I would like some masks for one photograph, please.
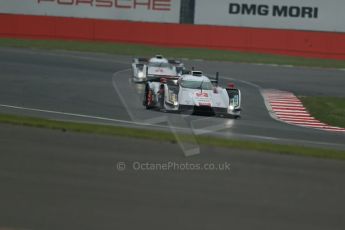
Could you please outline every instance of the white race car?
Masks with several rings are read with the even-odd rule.
[[[158,77],[175,77],[182,74],[184,67],[182,63],[178,61],[174,60],[169,60],[165,58],[161,55],[157,55],[154,57],[149,59],[143,58],[134,58],[132,63],[133,79],[134,82],[144,82],[150,79]]]
[[[134,58],[132,64],[132,73],[133,81],[136,82],[144,82],[146,81],[146,77],[144,75],[144,64],[148,63],[147,62],[147,59],[143,58]]]
[[[195,114],[220,115],[238,118],[240,116],[241,106],[241,94],[240,90],[234,87],[234,84],[230,84],[225,88],[218,86],[218,73],[216,79],[211,80],[200,71],[192,71],[188,74],[185,74],[180,77],[159,77],[152,79],[146,83],[143,105],[148,109],[157,108],[164,111],[172,111]]]

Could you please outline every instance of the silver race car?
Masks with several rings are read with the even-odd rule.
[[[184,69],[184,65],[180,61],[174,60],[169,60],[165,58],[161,55],[157,55],[154,57],[149,59],[143,58],[134,58],[132,63],[133,79],[134,82],[145,82],[150,79],[163,76],[170,77],[175,77],[182,74],[182,72]]]
[[[146,83],[143,105],[148,109],[157,108],[164,111],[172,111],[195,114],[220,115],[238,118],[240,116],[241,106],[241,92],[233,84],[229,84],[227,88],[223,88],[218,85],[218,73],[216,79],[211,79],[207,77],[200,71],[192,71],[189,73],[174,77],[157,77],[150,80]]]
[[[132,78],[134,82],[144,82],[146,81],[146,77],[144,75],[144,65],[149,61],[145,58],[134,58],[132,64]]]

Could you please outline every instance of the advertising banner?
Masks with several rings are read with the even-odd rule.
[[[345,32],[345,1],[343,0],[281,0],[218,0],[214,1],[206,0],[195,0],[195,24],[210,25],[232,26],[260,28],[286,29],[316,31]]]
[[[180,0],[24,0],[0,0],[0,13],[12,14],[31,15],[58,16],[65,17],[88,18],[100,19],[119,20],[140,21],[149,22],[178,23],[180,18]]]

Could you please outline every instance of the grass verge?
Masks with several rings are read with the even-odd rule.
[[[147,130],[132,128],[128,128],[112,126],[90,124],[59,121],[23,116],[0,114],[0,122],[2,123],[52,129],[66,131],[87,133],[107,135],[154,140],[176,142],[175,138],[173,134],[168,132]],[[218,138],[207,136],[195,136],[197,142],[202,145],[206,145],[218,147],[253,150],[263,152],[269,152],[273,153],[297,155],[303,156],[345,160],[345,151],[332,150],[328,149],[320,149],[307,147],[275,144],[259,142],[246,141]],[[181,135],[181,138],[187,142],[193,140],[194,137],[187,135]]]
[[[51,50],[58,50],[81,51],[135,56],[152,56],[159,53],[169,57],[211,60],[250,63],[260,63],[271,64],[288,65],[312,67],[333,68],[345,68],[345,61],[341,60],[318,59],[277,55],[261,54],[245,52],[226,51],[197,48],[172,48],[157,46],[130,44],[119,43],[99,42],[65,41],[67,40],[31,40],[0,38],[0,46],[3,47],[31,48]]]
[[[345,128],[345,98],[337,97],[333,97],[317,96],[315,97],[300,97],[303,104],[311,114],[315,118],[327,124],[340,127]]]

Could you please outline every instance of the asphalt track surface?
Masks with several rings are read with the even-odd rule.
[[[337,161],[216,148],[201,146],[202,154],[186,158],[177,144],[150,141],[73,133],[0,124],[0,131],[0,229],[52,230],[71,229],[220,229],[266,229],[340,230],[345,228],[345,185],[344,181],[345,165],[344,161]],[[184,166],[175,166],[167,170],[149,170],[143,166],[142,170],[138,170],[135,162],[156,164],[171,162],[177,165],[190,164],[230,164],[230,169],[223,167],[224,171],[216,170],[178,170]],[[119,171],[116,166],[120,161],[126,164],[126,170]]]
[[[0,48],[0,82],[0,112],[67,120],[82,121],[130,126],[138,126],[146,128],[169,129],[169,123],[171,128],[192,134],[206,134],[239,139],[266,141],[277,143],[312,146],[326,148],[345,149],[344,134],[328,132],[314,129],[295,126],[276,121],[268,114],[260,89],[274,89],[290,91],[298,95],[316,95],[345,96],[343,88],[345,84],[344,71],[334,70],[299,68],[246,64],[238,64],[222,62],[190,61],[184,61],[188,67],[194,67],[203,71],[208,74],[213,74],[218,71],[221,75],[221,85],[226,85],[229,81],[234,82],[242,92],[242,118],[238,120],[219,118],[194,116],[182,117],[176,114],[170,114],[153,111],[146,111],[141,104],[143,85],[134,84],[129,81],[131,73],[130,68],[131,57],[72,52],[52,52],[33,50]]]
[[[205,229],[345,229],[344,191],[345,162],[326,160],[200,146],[201,154],[186,158],[178,143],[159,143],[152,141],[73,133],[0,124],[0,229]],[[188,132],[192,123],[195,132],[235,138],[259,140],[282,143],[301,144],[344,149],[344,135],[292,126],[274,120],[269,116],[260,93],[260,88],[271,88],[290,91],[300,95],[317,95],[321,92],[325,95],[343,96],[344,72],[335,70],[308,69],[213,62],[185,61],[189,65],[201,69],[208,73],[221,72],[223,85],[232,77],[243,93],[243,117],[239,120],[193,116],[182,117],[178,115],[144,110],[137,101],[141,98],[135,97],[141,86],[128,82],[130,57],[70,52],[46,52],[34,50],[10,49],[0,49],[0,112],[69,120],[163,129],[168,121],[179,127],[181,132]],[[188,164],[230,164],[230,170],[133,170],[133,162],[150,163],[174,163],[178,165]],[[119,162],[126,163],[126,169],[120,172],[116,167]],[[145,123],[163,121],[150,126]]]

